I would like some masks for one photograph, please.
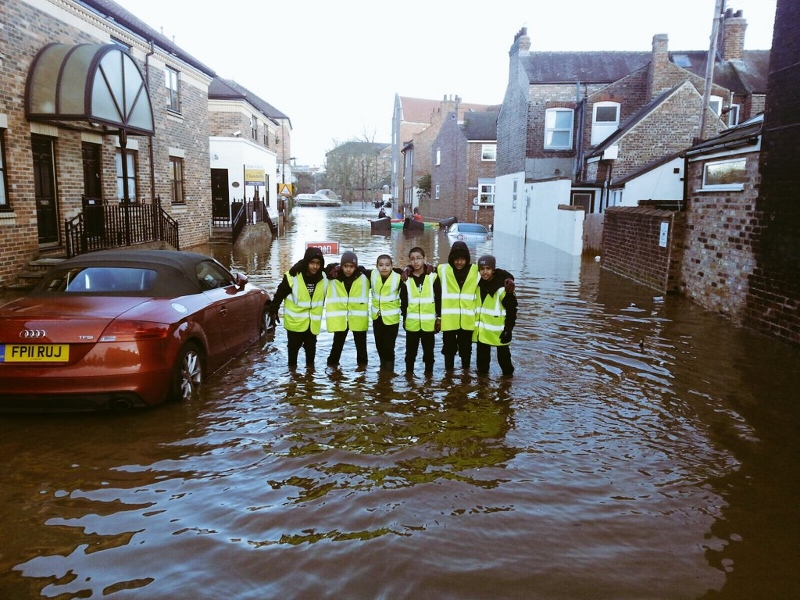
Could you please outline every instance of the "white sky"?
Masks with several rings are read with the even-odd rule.
[[[667,33],[670,50],[708,50],[716,0],[604,0],[497,0],[487,3],[455,2],[451,0],[402,0],[393,4],[372,0],[222,0],[215,4],[193,0],[115,0],[224,78],[235,80],[290,117],[292,124],[292,154],[299,164],[323,165],[325,153],[344,141],[366,138],[390,144],[394,95],[433,99],[459,95],[466,103],[501,104],[508,78],[508,51],[519,28],[527,26],[533,51],[650,50],[653,35]],[[745,49],[770,49],[777,0],[726,0],[726,7],[742,11],[747,23]]]

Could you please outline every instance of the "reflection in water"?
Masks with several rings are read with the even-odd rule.
[[[431,379],[356,368],[352,345],[346,346],[341,369],[287,370],[285,331],[280,326],[271,340],[234,361],[191,402],[118,415],[4,416],[0,422],[0,444],[6,475],[0,494],[3,524],[0,581],[3,598],[145,597],[150,598],[599,598],[788,598],[798,590],[800,517],[794,484],[800,471],[797,394],[800,372],[798,352],[743,332],[678,297],[655,298],[653,292],[600,270],[595,260],[571,257],[543,246],[500,237],[470,248],[474,257],[488,252],[516,276],[521,310],[512,348],[517,369],[513,380],[501,380],[494,364],[491,378],[443,373],[439,359]],[[274,241],[256,226],[237,247],[206,249],[273,293],[284,271],[302,255],[307,241],[339,241],[343,249],[354,248],[366,267],[387,250],[402,266],[411,247],[421,244],[436,263],[447,259],[450,242],[438,231],[371,236],[367,220],[374,210],[300,208],[286,237]],[[330,334],[319,337],[318,359],[329,351]]]

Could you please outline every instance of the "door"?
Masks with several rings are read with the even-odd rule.
[[[229,193],[229,182],[227,169],[211,169],[212,205],[212,216],[226,220],[230,220]]]
[[[56,191],[54,159],[54,151],[52,138],[38,135],[32,135],[32,147],[34,174],[35,196],[39,244],[52,244],[59,242],[58,213]]]

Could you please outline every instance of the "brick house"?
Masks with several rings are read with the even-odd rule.
[[[32,260],[65,255],[73,249],[75,238],[86,244],[92,207],[102,207],[102,214],[124,210],[149,214],[151,205],[158,204],[159,216],[176,234],[169,242],[184,249],[208,243],[211,228],[212,200],[210,138],[230,137],[234,131],[257,135],[250,145],[274,154],[282,143],[288,152],[289,119],[250,94],[232,113],[222,117],[217,107],[230,99],[209,99],[209,86],[217,79],[215,72],[112,0],[0,0],[3,57],[0,69],[0,287],[13,286]],[[93,226],[104,235],[109,231],[102,218]],[[71,224],[80,225],[86,235],[72,236]],[[114,237],[132,244],[127,231]],[[265,172],[275,173],[275,158]],[[92,96],[82,97],[89,88]]]
[[[443,124],[450,113],[456,113],[460,120],[467,111],[483,112],[492,109],[486,105],[463,103],[458,96],[445,97],[439,101],[402,97],[396,94],[392,126],[392,193],[397,202],[398,208],[410,213],[413,208],[418,206],[417,189],[420,177],[432,175],[433,153],[433,144]]]
[[[443,219],[455,216],[459,221],[478,222],[489,227],[494,223],[494,177],[496,154],[497,111],[476,112],[470,110],[460,121],[454,111],[447,115],[433,144],[433,164],[431,168],[431,197],[419,201],[419,210],[426,218]]]
[[[553,214],[551,220],[531,222],[531,203],[540,196],[533,187],[539,182],[567,179],[571,184],[567,195],[553,202],[557,205],[583,207],[587,214],[602,214],[609,206],[634,206],[642,199],[675,199],[685,174],[677,156],[700,136],[701,121],[704,139],[764,110],[769,50],[744,51],[745,22],[740,12],[726,11],[720,31],[720,61],[715,64],[709,104],[701,116],[708,51],[669,52],[667,35],[654,35],[651,52],[532,52],[525,27],[516,35],[510,51],[510,75],[498,124],[498,135],[495,230],[537,239],[558,226],[562,217],[571,221],[575,217]],[[649,177],[651,184],[647,189],[640,177]],[[561,245],[565,248],[575,248],[571,240]]]

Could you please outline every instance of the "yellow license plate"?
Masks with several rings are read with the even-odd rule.
[[[69,345],[65,344],[8,344],[4,346],[0,345],[0,362],[68,362],[69,358]]]

